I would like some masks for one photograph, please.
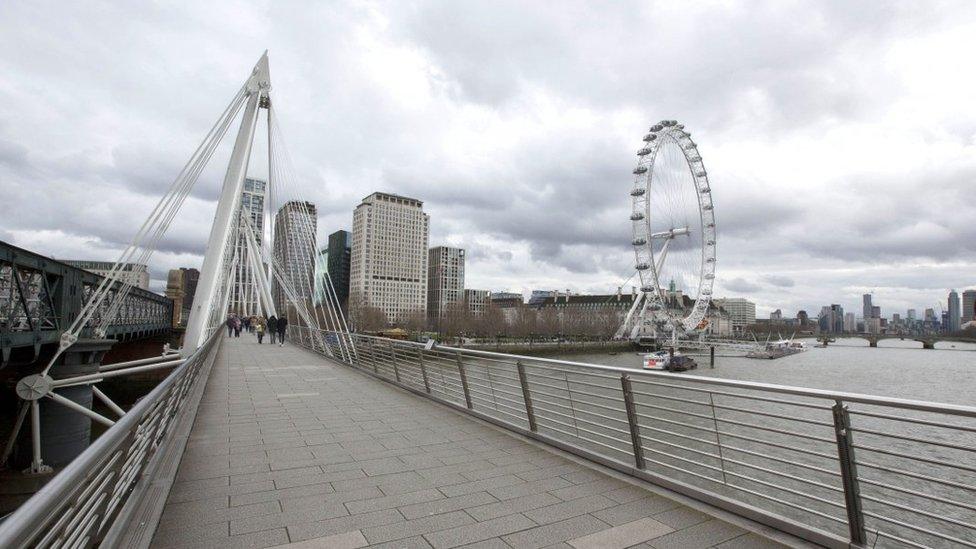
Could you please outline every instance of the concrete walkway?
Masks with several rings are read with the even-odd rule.
[[[545,547],[606,548],[639,546],[659,548],[761,548],[782,546],[711,516],[535,444],[293,346],[258,345],[253,337],[243,333],[239,339],[226,339],[213,367],[185,453],[153,542],[153,547],[263,547],[283,545],[294,548],[415,547]]]

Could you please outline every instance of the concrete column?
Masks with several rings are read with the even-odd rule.
[[[44,464],[57,468],[67,464],[85,450],[89,446],[91,439],[91,419],[46,398],[40,402],[41,452]],[[68,349],[48,373],[54,379],[60,379],[98,372],[103,357],[116,341],[112,339],[79,339],[72,347]],[[92,407],[93,393],[90,385],[54,389],[56,393],[89,409]]]

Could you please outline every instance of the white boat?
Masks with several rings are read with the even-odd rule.
[[[776,341],[767,341],[763,347],[754,351],[747,353],[747,358],[772,359],[779,358],[799,353],[808,350],[803,342],[791,340],[781,339]]]
[[[643,359],[642,368],[646,370],[665,371],[675,372],[676,371],[685,371],[697,368],[697,364],[694,359],[679,352],[675,351],[673,354],[668,351],[658,351],[651,353],[647,353],[643,355]]]

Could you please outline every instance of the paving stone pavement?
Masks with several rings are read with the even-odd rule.
[[[581,464],[427,400],[361,374],[292,345],[261,345],[244,333],[240,338],[225,339],[215,362],[180,467],[151,546],[156,547],[290,547],[294,548],[417,547],[427,548],[470,547],[681,548],[782,547],[777,543]]]

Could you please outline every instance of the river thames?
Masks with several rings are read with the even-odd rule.
[[[772,360],[762,360],[728,356],[717,356],[714,370],[709,367],[708,355],[695,357],[700,367],[687,373],[695,375],[894,397],[971,405],[976,401],[973,391],[976,386],[976,344],[939,342],[934,350],[924,350],[921,343],[909,340],[882,340],[877,348],[870,348],[864,339],[843,339],[824,348],[813,347],[816,341],[807,339],[807,352]],[[588,363],[625,367],[640,368],[641,354],[621,352],[615,356],[607,353],[567,354],[553,354],[548,357]]]

